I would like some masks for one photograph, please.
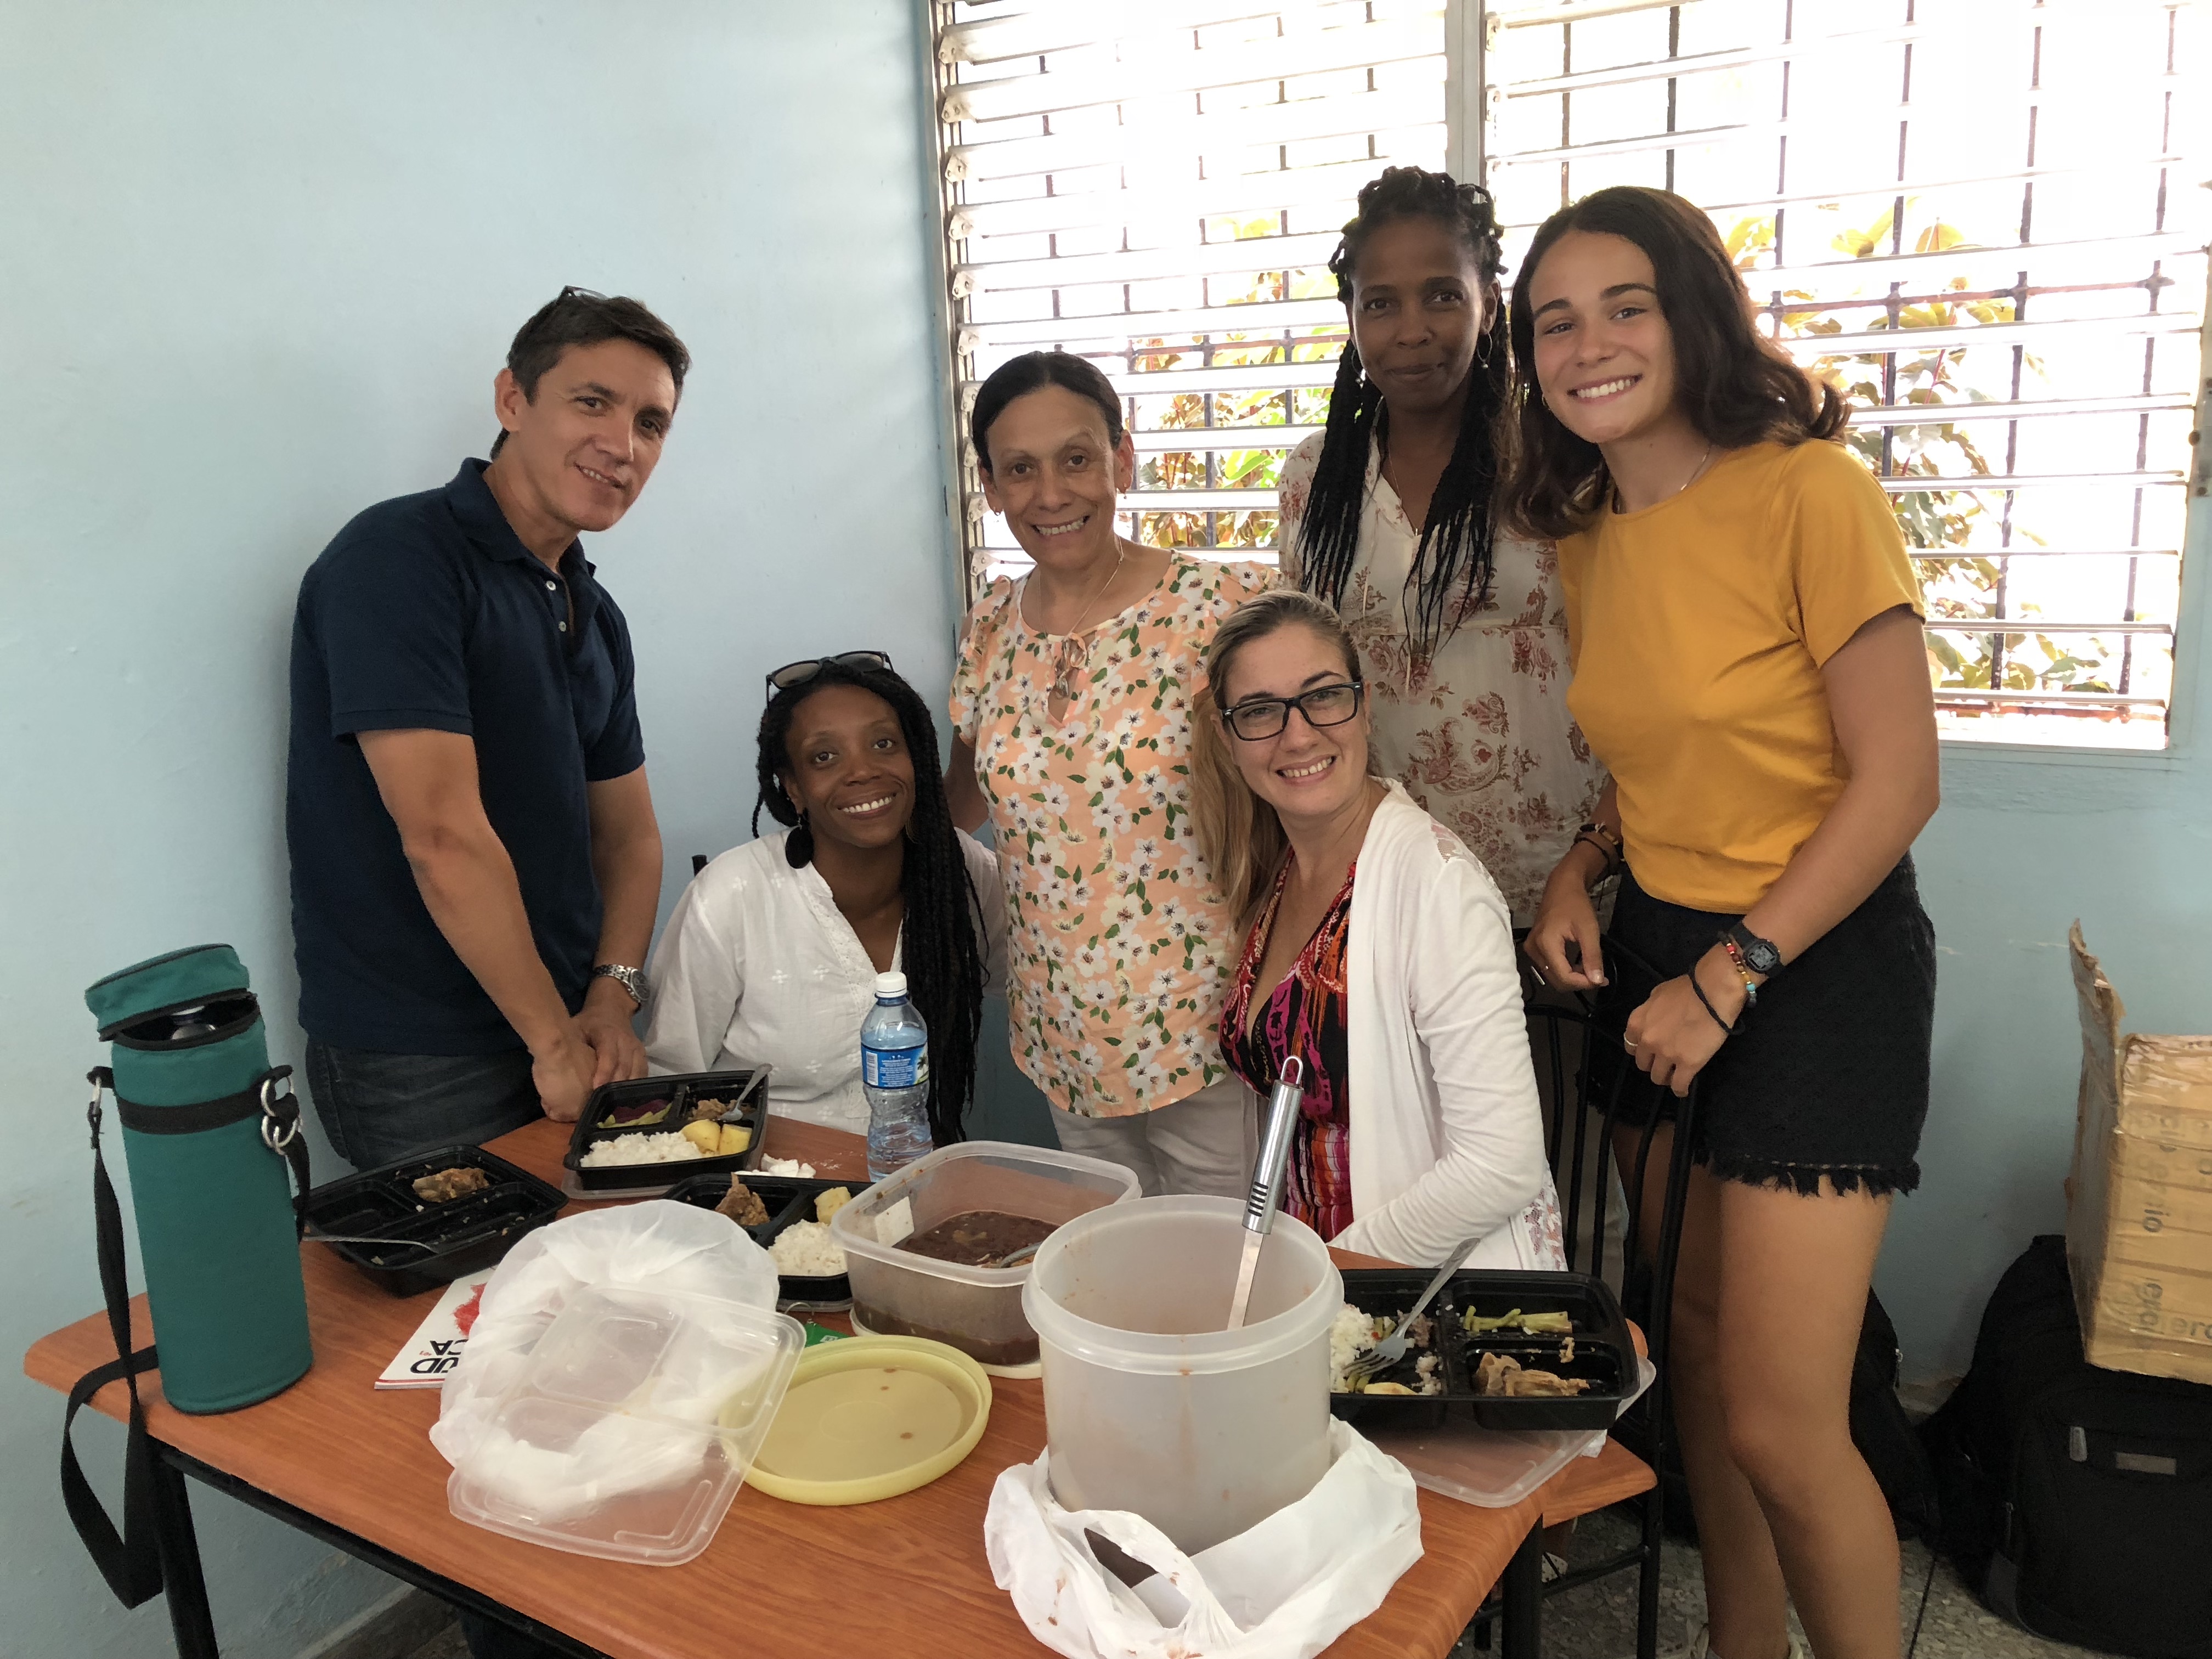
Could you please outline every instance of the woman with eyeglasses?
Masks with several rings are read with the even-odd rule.
[[[1284,1208],[1339,1246],[1410,1265],[1563,1268],[1559,1212],[1548,1169],[1508,909],[1494,882],[1455,836],[1377,773],[1357,651],[1342,620],[1317,598],[1290,589],[1251,600],[1220,627],[1209,650],[1194,747],[1194,813],[1200,837],[1246,933],[1222,1010],[1221,1048],[1227,1065],[1250,1090],[1266,1095],[1292,1054],[1303,1060],[1307,1081],[1285,1185]]]
[[[995,864],[988,850],[953,826],[940,782],[934,726],[925,703],[881,652],[860,651],[790,664],[771,674],[758,736],[756,833],[761,808],[786,827],[724,853],[697,875],[675,908],[653,957],[646,1053],[655,1073],[691,1072],[767,1063],[772,1113],[865,1135],[870,1111],[860,1085],[859,1034],[880,971],[902,971],[930,1034],[929,1125],[936,1146],[957,1142],[972,1092],[982,994],[1003,958],[1005,915]]]
[[[1219,985],[1231,946],[1230,914],[1188,826],[1190,694],[1215,625],[1245,599],[1273,585],[1274,572],[1255,562],[1220,562],[1134,544],[1116,533],[1117,494],[1132,487],[1136,463],[1118,393],[1094,364],[1063,353],[1028,353],[987,378],[974,404],[969,432],[986,496],[1035,565],[1023,579],[995,582],[969,612],[951,700],[955,739],[946,785],[956,821],[969,830],[990,820],[1007,898],[1011,1043],[1018,1066],[1048,1098],[1061,1146],[1121,1164],[1138,1175],[1146,1192],[1239,1194],[1248,1184],[1255,1132],[1240,1088],[1224,1069],[1217,1042]]]
[[[1550,872],[1594,810],[1604,775],[1567,709],[1565,618],[1553,541],[1506,533],[1494,524],[1511,377],[1498,222],[1488,192],[1443,173],[1398,166],[1365,185],[1329,264],[1349,326],[1324,430],[1304,440],[1284,465],[1279,544],[1285,580],[1324,599],[1343,617],[1358,650],[1382,768],[1479,856],[1522,924],[1532,919]]]

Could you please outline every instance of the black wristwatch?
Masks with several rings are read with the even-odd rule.
[[[1771,977],[1784,965],[1782,954],[1774,944],[1752,933],[1739,921],[1725,930],[1721,938],[1734,944],[1744,963],[1763,977]]]

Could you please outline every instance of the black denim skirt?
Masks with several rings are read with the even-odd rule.
[[[1860,906],[1766,983],[1699,1077],[1696,1158],[1721,1178],[1817,1194],[1824,1176],[1837,1192],[1910,1193],[1920,1181],[1916,1153],[1929,1106],[1936,969],[1933,928],[1919,901],[1911,860],[1908,855]],[[1595,1006],[1601,1024],[1617,1030],[1660,981],[1685,974],[1738,916],[1686,908],[1645,893],[1625,874],[1608,935],[1648,965],[1648,972],[1623,957],[1606,963],[1608,981]],[[1621,1116],[1631,1119],[1650,1091],[1629,1090]]]

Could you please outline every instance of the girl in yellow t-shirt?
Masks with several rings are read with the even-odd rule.
[[[1671,193],[1620,186],[1587,197],[1544,224],[1522,264],[1512,301],[1513,345],[1524,386],[1512,506],[1525,531],[1559,538],[1573,678],[1568,705],[1612,777],[1594,823],[1552,873],[1527,948],[1551,983],[1596,990],[1626,1018],[1626,1046],[1639,1066],[1679,1097],[1700,1079],[1697,1146],[1675,1297],[1674,1403],[1703,1546],[1712,1659],[1772,1659],[1794,1649],[1785,1622],[1791,1596],[1821,1659],[1895,1655],[1899,1558],[1890,1514],[1848,1430],[1851,1361],[1892,1196],[1917,1184],[1917,1143],[1927,1108],[1934,982],[1933,933],[1918,901],[1907,849],[1938,802],[1936,746],[1917,585],[1884,492],[1838,441],[1845,406],[1757,334],[1741,281],[1705,214]],[[1611,937],[1662,975],[1657,985],[1610,984],[1589,886],[1626,859]]]

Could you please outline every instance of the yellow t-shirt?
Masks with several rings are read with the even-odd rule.
[[[1744,913],[1765,894],[1838,797],[1849,769],[1835,740],[1821,667],[1868,621],[1900,605],[1925,616],[1919,586],[1885,491],[1840,444],[1814,441],[1794,447],[1763,443],[1724,455],[1680,495],[1632,514],[1607,514],[1559,545],[1573,678],[1567,699],[1572,714],[1618,784],[1628,863],[1646,892],[1705,911]]]

